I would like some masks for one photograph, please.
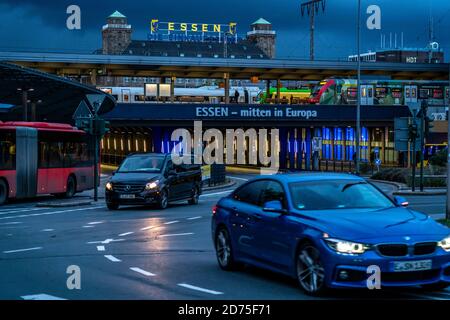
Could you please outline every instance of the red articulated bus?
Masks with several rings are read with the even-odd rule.
[[[19,199],[30,198],[44,194],[52,194],[56,196],[70,198],[76,193],[93,188],[94,155],[92,145],[88,135],[84,132],[66,124],[59,124],[35,122],[0,122],[0,206],[13,198]]]

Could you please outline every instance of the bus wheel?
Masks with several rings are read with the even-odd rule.
[[[76,191],[76,184],[75,180],[73,176],[69,176],[67,181],[66,192],[64,195],[65,198],[71,198],[75,195]]]
[[[5,181],[4,180],[0,180],[0,205],[2,205],[6,203],[8,199],[8,187]]]

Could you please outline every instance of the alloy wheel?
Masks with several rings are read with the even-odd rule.
[[[229,239],[227,234],[225,230],[221,230],[218,234],[216,242],[216,252],[219,263],[222,267],[227,267],[230,263],[231,252],[231,248],[229,243]]]
[[[320,259],[320,254],[318,250],[314,247],[309,245],[303,247],[300,251],[298,255],[297,262],[297,277],[299,282],[301,286],[307,293],[314,294],[320,292],[324,287],[325,271]]]

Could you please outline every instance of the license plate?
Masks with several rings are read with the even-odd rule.
[[[394,272],[402,272],[415,271],[428,270],[432,269],[432,260],[421,260],[419,261],[410,261],[394,262],[393,264],[394,268]]]
[[[119,198],[124,199],[135,199],[136,196],[133,194],[123,194],[119,196],[121,197]]]

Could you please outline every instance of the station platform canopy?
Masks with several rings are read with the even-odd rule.
[[[249,79],[255,77],[261,80],[320,80],[331,77],[342,77],[347,78],[356,76],[356,63],[348,61],[312,61],[293,59],[249,59],[177,57],[126,55],[79,54],[63,53],[37,53],[15,52],[0,52],[0,60],[8,61],[17,64],[55,74],[72,75],[89,75],[93,74],[109,76],[154,77],[199,78],[221,79],[226,74],[232,79]],[[366,76],[385,77],[395,80],[448,80],[449,74],[449,64],[423,64],[376,62],[362,62],[362,74]]]
[[[116,103],[114,98],[95,88],[96,87],[87,86],[71,80],[25,67],[5,62],[0,62],[0,120],[5,121],[18,120],[22,120],[24,111],[23,104],[23,90],[27,91],[28,110],[31,110],[31,104],[35,103],[36,107],[35,111],[36,115],[35,120],[39,121],[58,122],[72,122],[72,116],[82,100],[85,100],[87,94],[97,94],[106,96],[97,113],[103,114],[112,110]]]

